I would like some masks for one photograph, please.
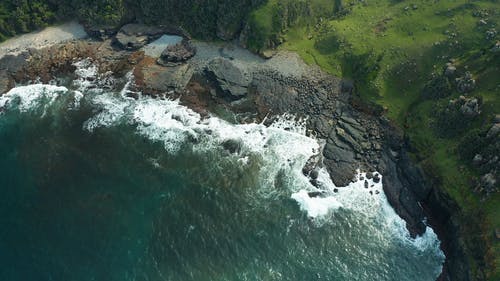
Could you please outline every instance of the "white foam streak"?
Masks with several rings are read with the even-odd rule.
[[[8,92],[2,96],[0,96],[0,109],[5,108],[3,109],[16,107],[20,112],[28,112],[42,104],[44,105],[44,109],[48,108],[57,98],[60,94],[68,92],[68,89],[65,87],[50,85],[42,84],[32,84],[34,85],[23,86],[17,87],[12,89]]]
[[[342,204],[333,197],[321,197],[311,198],[306,190],[301,190],[295,193],[290,196],[299,204],[301,209],[307,212],[310,217],[315,218],[322,216],[326,216],[332,209],[336,209],[342,207]]]
[[[434,252],[436,256],[441,256],[444,260],[444,255],[439,248],[440,242],[432,228],[428,227],[423,235],[412,239],[407,229],[405,221],[399,217],[389,203],[383,191],[382,180],[376,183],[373,178],[368,179],[365,173],[358,172],[355,180],[346,187],[336,187],[325,170],[321,169],[319,173],[318,181],[327,192],[325,196],[312,198],[309,198],[308,191],[317,191],[317,189],[301,190],[292,194],[292,198],[297,201],[301,209],[307,212],[308,216],[316,220],[324,221],[333,219],[332,214],[341,209],[351,212],[356,212],[356,216],[362,216],[366,219],[375,221],[379,228],[378,230],[380,234],[389,234],[395,239],[400,241],[422,252],[430,250]]]
[[[322,189],[326,191],[326,196],[311,198],[307,192],[318,191],[302,173],[302,169],[309,158],[315,155],[321,149],[318,141],[305,135],[305,124],[303,120],[295,121],[293,116],[284,115],[269,127],[259,124],[232,124],[216,117],[202,118],[199,114],[180,104],[178,100],[161,100],[143,97],[136,100],[106,94],[93,99],[104,110],[87,122],[87,129],[92,130],[100,126],[111,126],[121,122],[127,122],[136,126],[138,133],[154,141],[161,142],[169,153],[176,153],[185,145],[190,145],[193,151],[203,152],[221,148],[226,141],[235,141],[239,146],[238,156],[242,165],[251,165],[252,155],[260,157],[262,167],[259,173],[259,196],[271,198],[276,194],[275,184],[279,174],[284,176],[291,191],[290,195],[309,216],[316,220],[328,221],[332,219],[331,215],[340,209],[347,210],[367,219],[376,221],[384,229],[383,233],[388,233],[403,242],[423,251],[434,246],[439,251],[439,240],[429,227],[425,235],[416,239],[411,238],[405,226],[405,222],[398,216],[390,205],[384,193],[381,180],[375,183],[373,179],[368,179],[365,173],[358,172],[356,179],[346,187],[335,187],[326,169],[319,170],[318,181]]]
[[[358,171],[356,179],[346,187],[335,187],[326,169],[320,169],[317,181],[321,190],[326,193],[321,196],[311,198],[308,193],[321,191],[310,183],[310,179],[303,175],[302,170],[309,158],[319,153],[321,147],[317,140],[306,136],[305,120],[295,120],[294,116],[284,115],[268,127],[262,124],[232,124],[213,116],[206,118],[186,107],[181,105],[178,100],[153,99],[148,97],[128,98],[129,88],[133,82],[129,74],[129,80],[119,93],[110,93],[95,91],[93,95],[83,96],[82,92],[97,87],[98,79],[97,69],[87,60],[76,63],[78,79],[74,82],[80,89],[74,93],[74,107],[78,107],[83,97],[95,107],[96,114],[84,123],[84,129],[92,133],[98,128],[126,124],[135,126],[137,133],[153,141],[162,143],[168,153],[176,153],[186,145],[194,152],[205,152],[224,149],[228,141],[238,148],[234,152],[229,149],[231,156],[239,158],[238,163],[244,167],[252,165],[254,161],[259,161],[257,201],[267,198],[274,198],[281,193],[291,197],[310,218],[316,221],[331,222],[335,213],[340,211],[355,212],[357,217],[374,222],[379,228],[379,235],[389,235],[393,238],[420,251],[434,251],[437,256],[442,255],[436,234],[429,227],[423,236],[412,239],[405,226],[405,222],[398,216],[390,205],[383,191],[382,180],[376,182],[372,179],[368,179],[366,174]],[[15,88],[0,98],[0,109],[7,107],[15,100],[20,111],[27,111],[43,100],[45,108],[50,106],[60,94],[68,92],[67,88],[48,85],[36,84],[28,86]],[[278,179],[286,181],[287,190],[277,190],[276,185]]]

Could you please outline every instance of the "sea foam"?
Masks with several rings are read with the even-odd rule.
[[[396,240],[419,251],[430,251],[444,260],[444,256],[439,248],[440,242],[430,226],[424,234],[414,239],[410,235],[405,226],[405,222],[398,216],[390,205],[383,191],[382,181],[375,182],[371,176],[369,180],[366,173],[358,171],[352,182],[346,187],[336,187],[325,168],[320,169],[317,181],[321,190],[311,184],[311,180],[302,173],[302,169],[310,158],[321,152],[319,141],[306,135],[306,128],[304,120],[297,120],[289,115],[283,115],[268,127],[262,124],[233,124],[213,116],[205,117],[180,104],[179,100],[157,99],[142,96],[138,93],[139,98],[133,99],[126,96],[133,81],[129,81],[120,92],[101,92],[91,95],[81,94],[94,86],[96,73],[93,65],[85,61],[77,65],[77,90],[74,95],[76,107],[83,98],[95,107],[95,114],[84,123],[83,128],[92,133],[98,129],[123,124],[128,124],[135,127],[138,134],[152,141],[162,143],[167,153],[175,154],[188,144],[193,152],[203,153],[208,151],[221,150],[228,141],[235,143],[239,148],[229,157],[237,157],[239,165],[250,166],[255,159],[259,159],[258,184],[258,201],[264,202],[268,199],[273,199],[279,193],[275,188],[279,177],[283,178],[286,182],[288,196],[297,203],[299,207],[314,222],[327,223],[335,219],[335,214],[342,211],[352,212],[365,219],[374,221],[377,226],[373,235],[391,236]],[[68,88],[49,85],[37,84],[15,88],[0,98],[0,108],[8,107],[15,101],[20,111],[26,111],[44,101],[44,106],[48,106],[63,93],[68,93]],[[311,198],[308,192],[323,192],[321,196]],[[436,273],[441,269],[436,267]]]

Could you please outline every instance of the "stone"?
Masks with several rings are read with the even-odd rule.
[[[350,79],[342,79],[341,84],[341,91],[344,93],[352,93],[354,90],[354,81]]]
[[[340,162],[345,162],[350,163],[355,162],[354,157],[355,159],[355,155],[354,152],[350,149],[344,149],[339,147],[333,143],[329,142],[328,141],[323,152],[323,155],[328,159],[335,160],[333,161]]]
[[[458,78],[456,79],[457,85],[457,90],[461,93],[466,93],[470,92],[474,90],[476,86],[476,82],[473,78],[471,73],[467,71],[464,77]]]
[[[496,29],[494,28],[492,28],[486,31],[486,39],[490,40],[495,39],[495,38],[498,33]]]
[[[320,196],[325,192],[319,191],[316,191],[312,192],[308,192],[308,196],[311,198],[315,198]]]
[[[494,192],[496,190],[497,180],[495,176],[492,172],[486,174],[481,177],[481,187],[488,193]]]
[[[158,93],[173,91],[181,91],[186,88],[186,87],[193,76],[193,69],[187,64],[182,64],[177,66],[165,67],[158,64],[154,59],[150,58],[151,62],[145,64],[141,63],[138,67],[135,68],[136,83],[138,86],[147,87],[141,89],[147,92],[155,91],[152,92],[160,92]]]
[[[252,75],[245,69],[236,65],[230,60],[223,58],[216,58],[210,62],[206,68],[206,72],[217,84],[221,91],[234,99],[239,99],[247,95],[249,86],[252,79]]]
[[[482,155],[478,154],[476,154],[473,159],[472,162],[473,160],[473,165],[475,166],[479,166],[483,163],[484,159]]]
[[[122,27],[115,36],[115,41],[118,46],[123,49],[128,50],[136,50],[142,47],[152,41],[160,37],[165,33],[161,28],[140,24],[127,24]]]
[[[450,77],[454,76],[454,73],[455,75],[457,69],[456,68],[452,63],[448,63],[447,62],[446,67],[444,71],[444,75],[448,77]]]
[[[3,93],[4,94],[14,87],[14,83],[15,84],[12,78],[8,73],[7,70],[0,69],[0,97]]]
[[[474,98],[470,99],[466,99],[464,103],[460,108],[461,113],[465,116],[469,118],[473,118],[479,115],[480,115],[481,111],[480,108],[480,104],[477,98]]]
[[[191,58],[196,54],[196,48],[191,44],[189,40],[183,39],[182,41],[176,44],[168,46],[161,54],[161,55],[157,62],[161,65],[166,66],[174,66],[185,62]]]
[[[109,26],[92,25],[86,24],[84,27],[86,32],[90,37],[103,41],[111,38],[117,33],[118,29],[117,27]]]
[[[493,125],[489,130],[487,134],[488,139],[489,138],[495,136],[497,136],[500,132],[500,123],[497,123]]]
[[[240,152],[241,150],[241,144],[240,142],[236,140],[230,139],[231,140],[227,140],[222,143],[222,147],[226,150],[232,154],[236,154]]]
[[[497,41],[493,47],[491,49],[492,52],[500,52],[500,41]]]

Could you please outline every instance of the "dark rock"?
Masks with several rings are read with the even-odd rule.
[[[319,197],[325,193],[321,191],[315,191],[313,192],[308,192],[308,196],[311,198],[314,198]]]
[[[472,75],[470,72],[466,72],[464,77],[458,78],[456,79],[457,85],[457,90],[461,93],[468,93],[472,91],[476,88],[476,83],[475,79],[473,79]]]
[[[317,179],[319,175],[318,171],[316,170],[312,170],[310,174],[308,175],[312,178],[310,179]]]
[[[491,172],[486,174],[481,177],[481,186],[483,190],[487,193],[491,193],[496,191],[498,182],[496,176],[495,177],[494,173]]]
[[[213,77],[217,84],[220,90],[225,94],[235,99],[239,99],[247,95],[249,86],[252,79],[252,74],[245,69],[236,65],[231,61],[227,59],[223,58],[216,58],[209,63],[206,69],[206,71],[210,77]]]
[[[348,79],[342,79],[341,86],[341,91],[344,93],[352,93],[354,90],[354,82],[352,80]]]
[[[327,143],[323,152],[323,155],[328,159],[333,160],[336,162],[352,163],[357,162],[354,160],[355,156],[354,152],[350,149],[345,149],[338,146],[334,143],[330,142],[327,141]]]
[[[448,77],[450,77],[454,76],[454,73],[455,75],[457,69],[456,68],[452,63],[448,63],[447,62],[446,67],[444,71],[444,75]]]
[[[399,161],[395,161],[387,152],[384,152],[383,157],[384,166],[380,172],[384,174],[383,181],[383,188],[389,202],[393,207],[398,215],[406,221],[406,225],[412,236],[421,235],[425,230],[425,225],[423,224],[424,214],[422,209],[418,204],[416,197],[409,189],[412,186],[407,185],[402,182],[403,175],[401,174],[401,170],[399,166]]]
[[[239,141],[230,139],[232,140],[227,140],[222,143],[222,147],[229,152],[233,154],[236,154],[240,152],[241,150],[241,144]]]
[[[443,113],[449,116],[454,116],[458,113],[469,120],[473,119],[481,114],[481,110],[482,102],[477,98],[471,98],[463,96],[458,97],[460,98],[450,100],[446,109]],[[443,117],[447,117],[444,114]],[[452,120],[456,122],[458,120]]]
[[[320,137],[326,138],[332,129],[333,122],[331,118],[328,118],[324,116],[319,116],[318,118],[314,118],[314,124],[313,122],[314,131],[318,133]]]
[[[472,161],[474,166],[478,166],[477,167],[481,165],[482,163],[483,165],[484,160],[482,156],[483,155],[477,154],[476,154],[473,159]]]
[[[492,52],[497,53],[495,52],[500,52],[500,41],[497,41],[494,46],[490,49],[491,51]]]
[[[158,27],[141,24],[127,24],[122,27],[118,32],[115,37],[115,41],[120,48],[127,50],[136,50],[142,47],[150,42],[159,38],[164,34],[164,30]]]
[[[162,53],[158,61],[159,65],[170,66],[177,65],[185,62],[196,54],[196,48],[191,44],[189,40],[183,39],[181,42],[174,45],[168,46]]]
[[[379,174],[377,173],[376,173],[373,178],[373,180],[375,183],[379,183],[381,179]]]
[[[0,96],[4,94],[14,87],[14,81],[12,77],[8,74],[7,70],[1,69],[0,70]]]
[[[488,138],[498,135],[500,132],[500,123],[495,123],[497,124],[493,124],[491,128],[488,131],[487,136]]]
[[[479,115],[480,115],[481,111],[480,108],[480,104],[477,98],[473,98],[471,99],[467,99],[461,107],[460,110],[462,114],[469,118],[473,118]]]
[[[437,280],[447,280],[468,281],[472,280],[470,276],[470,268],[464,250],[462,239],[460,236],[460,223],[454,213],[458,212],[459,208],[449,196],[438,189],[434,189],[429,196],[423,203],[428,213],[432,214],[429,221],[442,242],[441,247],[444,251],[446,255],[446,260],[440,278]]]
[[[495,39],[497,34],[498,34],[497,30],[494,28],[492,28],[486,31],[486,39],[490,40]]]
[[[25,52],[16,56],[10,55],[5,56],[0,59],[0,69],[5,71],[4,75],[16,76],[15,75],[22,71],[24,67],[27,63],[29,58],[30,58],[31,54],[27,52]]]
[[[116,33],[120,29],[114,26],[105,26],[93,25],[85,24],[84,27],[86,32],[90,37],[103,41],[112,38]]]

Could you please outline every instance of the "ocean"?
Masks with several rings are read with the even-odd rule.
[[[320,152],[321,146],[317,139],[307,136],[304,122],[288,115],[282,116],[270,126],[259,124],[237,124],[227,117],[203,116],[182,105],[178,100],[154,98],[135,93],[135,98],[130,97],[130,76],[122,79],[100,74],[90,61],[75,62],[76,74],[44,84],[19,85],[0,98],[0,249],[0,280],[68,280],[83,281],[92,280],[121,281],[144,280],[386,280],[436,280],[445,258],[439,247],[440,242],[430,226],[422,237],[411,238],[402,219],[398,217],[387,201],[380,182],[376,183],[361,170],[349,187],[335,187],[325,169],[320,170],[318,183],[325,195],[311,198],[307,193],[319,191],[301,171],[310,157]]]

